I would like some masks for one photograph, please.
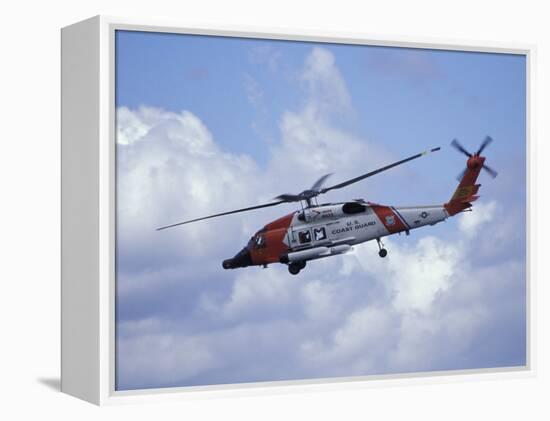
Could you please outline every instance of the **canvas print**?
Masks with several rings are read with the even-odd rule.
[[[526,55],[163,33],[120,30],[115,35],[116,167],[116,390],[125,390],[343,378],[447,371],[515,368],[527,365],[526,268]]]

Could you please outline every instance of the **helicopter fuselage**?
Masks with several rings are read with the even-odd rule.
[[[408,207],[400,207],[386,206],[357,200],[351,202],[321,205],[294,212],[268,224],[251,238],[246,247],[233,258],[223,261],[223,267],[227,269],[257,265],[267,266],[272,263],[296,264],[305,266],[305,262],[351,251],[353,245],[372,240],[377,240],[388,235],[405,232],[428,225],[434,225],[450,216],[443,205]]]

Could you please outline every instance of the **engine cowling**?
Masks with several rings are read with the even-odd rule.
[[[366,204],[355,201],[353,202],[349,202],[332,205],[326,205],[316,208],[310,208],[306,209],[300,214],[299,219],[303,221],[314,221],[330,219],[334,219],[345,216],[361,213],[366,211],[368,207]]]

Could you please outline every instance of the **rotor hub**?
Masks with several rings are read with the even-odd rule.
[[[484,150],[493,140],[490,136],[486,136],[485,138],[476,152],[472,154],[459,143],[457,139],[453,139],[451,145],[460,152],[468,157],[466,168],[457,178],[460,182],[464,176],[467,170],[472,170],[479,171],[483,168],[491,177],[495,178],[498,173],[493,169],[487,165],[485,163],[486,158],[481,155]]]
[[[476,169],[482,166],[485,160],[485,158],[484,157],[476,156],[474,155],[467,160],[467,165],[469,169]]]

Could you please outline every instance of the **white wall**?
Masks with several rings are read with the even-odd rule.
[[[548,419],[550,413],[546,402],[550,386],[548,362],[544,357],[550,354],[548,339],[547,272],[542,251],[533,272],[538,280],[534,297],[537,303],[538,342],[536,346],[539,373],[536,379],[496,380],[361,389],[350,387],[337,391],[265,396],[99,409],[53,390],[59,379],[59,328],[60,284],[59,280],[60,108],[60,27],[97,14],[167,18],[187,23],[241,24],[288,28],[302,28],[427,38],[532,43],[538,44],[538,68],[536,80],[537,170],[539,216],[536,240],[540,249],[548,227],[542,216],[548,202],[543,182],[548,177],[547,146],[542,139],[549,139],[547,114],[550,109],[550,33],[547,22],[548,13],[534,1],[511,2],[493,1],[379,1],[373,2],[340,0],[326,3],[285,0],[216,2],[211,0],[191,1],[99,0],[85,3],[56,0],[45,2],[21,0],[2,4],[0,83],[1,124],[0,155],[1,204],[0,211],[2,257],[0,266],[2,338],[0,375],[3,395],[0,416],[4,419],[35,419],[57,416],[62,419],[130,418],[137,420],[166,419],[340,419],[481,419]]]

